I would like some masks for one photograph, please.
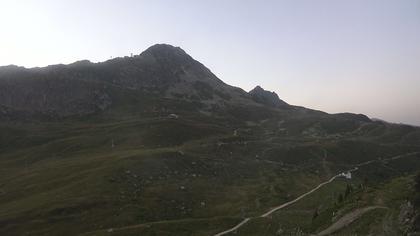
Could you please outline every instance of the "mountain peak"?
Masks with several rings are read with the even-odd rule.
[[[176,47],[169,44],[156,44],[152,46],[151,46],[142,53],[143,54],[151,54],[155,56],[162,55],[174,54],[177,55],[187,55],[187,54],[184,50],[179,47]]]
[[[286,102],[282,101],[275,92],[271,92],[263,89],[262,87],[258,85],[252,90],[249,93],[254,101],[258,103],[264,104],[271,107],[277,107],[275,108],[290,106]]]
[[[250,91],[250,93],[263,92],[267,90],[265,90],[260,86],[258,84],[254,89]]]

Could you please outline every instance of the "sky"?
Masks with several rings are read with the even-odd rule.
[[[330,113],[345,112],[362,113],[374,118],[379,118],[392,122],[420,125],[420,1],[416,0],[265,0],[201,0],[59,0],[0,0],[0,65],[12,64],[29,67],[72,62],[85,59],[95,62],[103,61],[113,57],[139,54],[153,44],[166,43],[181,47],[190,55],[205,65],[223,81],[248,91],[257,85],[275,92],[288,103],[325,111]]]

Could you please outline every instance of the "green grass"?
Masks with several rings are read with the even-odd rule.
[[[270,110],[260,114],[249,115],[249,108],[234,109],[229,115],[211,117],[195,112],[196,105],[167,99],[161,103],[173,109],[178,108],[179,119],[168,119],[167,114],[173,111],[151,113],[147,110],[153,108],[153,98],[120,95],[119,102],[110,110],[95,116],[70,118],[58,121],[9,122],[0,124],[0,235],[76,235],[80,234],[97,235],[110,234],[105,231],[113,227],[115,235],[209,235],[232,227],[244,217],[258,216],[272,207],[291,200],[342,170],[358,162],[420,149],[416,145],[380,143],[370,140],[359,139],[346,132],[353,124],[346,125],[342,138],[304,136],[300,131],[312,126],[317,117],[288,120],[290,133],[277,132],[279,119],[287,119],[289,111],[276,112]],[[344,192],[346,183],[340,180],[334,182],[294,205],[275,213],[272,218],[251,220],[239,233],[245,235],[275,235],[279,230],[291,234],[301,231],[311,233],[330,224],[333,211],[347,212],[361,205],[375,202],[375,196],[382,196],[385,205],[395,208],[401,199],[375,187],[412,172],[420,165],[417,156],[404,160],[363,167],[352,182],[357,185],[369,178],[368,189],[361,193],[355,193],[341,205],[334,203],[338,193]],[[410,186],[397,183],[389,189],[397,189],[400,194]],[[318,208],[320,214],[316,220],[312,220],[313,211]],[[337,123],[322,128],[332,133]],[[240,118],[237,114],[250,116],[252,123]],[[239,130],[239,136],[234,136],[234,130]],[[390,173],[389,168],[398,169]],[[110,147],[113,139],[115,147]],[[261,121],[261,117],[270,119]]]

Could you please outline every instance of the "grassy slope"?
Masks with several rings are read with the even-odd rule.
[[[232,117],[209,117],[196,112],[196,105],[167,100],[158,102],[167,110],[155,109],[150,98],[122,95],[114,108],[100,115],[87,118],[74,118],[58,122],[0,123],[0,235],[73,235],[85,233],[89,235],[101,235],[111,228],[115,229],[113,234],[128,235],[141,233],[145,235],[208,235],[226,229],[246,216],[255,216],[278,204],[292,199],[339,171],[359,162],[419,150],[418,146],[392,142],[387,144],[376,142],[387,130],[372,134],[366,131],[366,136],[351,133],[355,127],[340,131],[337,137],[330,126],[314,125],[314,118],[288,119],[284,112],[264,121],[258,117],[248,117],[248,123],[234,115],[238,110],[233,111]],[[291,233],[297,231],[314,232],[328,225],[330,213],[339,209],[352,208],[351,204],[336,205],[334,199],[345,187],[345,183],[338,180],[306,200],[278,213],[271,219],[259,219],[250,223],[240,232],[246,235],[271,235],[280,230]],[[413,160],[365,167],[354,181],[359,184],[368,178],[371,186],[411,172],[419,167],[418,158]],[[168,119],[167,114],[173,112],[174,107],[179,109],[180,119]],[[319,207],[320,215],[317,222],[312,222],[312,212]],[[288,132],[284,132],[283,126],[287,126]],[[303,130],[307,130],[306,135],[301,135]],[[110,147],[113,139],[115,147]],[[391,168],[397,171],[387,171]]]

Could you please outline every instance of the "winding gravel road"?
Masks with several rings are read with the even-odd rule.
[[[303,194],[291,201],[287,202],[272,209],[265,213],[260,216],[256,217],[245,218],[245,219],[235,226],[227,230],[214,235],[215,236],[221,236],[237,230],[245,224],[250,220],[254,218],[262,217],[266,217],[277,211],[290,205],[300,200],[310,194],[316,191],[323,186],[334,181],[338,176],[339,178],[340,174],[337,174],[327,181],[324,182],[307,192]],[[358,170],[357,166],[356,168],[351,169],[349,172],[353,172]]]
[[[339,178],[340,174],[337,174],[327,181],[321,183],[317,186],[309,191],[301,195],[295,199],[273,208],[260,216],[246,218],[238,224],[231,228],[222,232],[216,234],[213,236],[221,236],[233,232],[237,230],[244,225],[249,221],[252,219],[262,217],[266,217],[277,211],[295,203],[305,197],[316,191],[323,186],[334,181],[338,176]],[[348,170],[349,172],[353,172],[358,170],[358,167],[364,166],[370,164],[374,162],[383,161],[387,161],[394,160],[413,155],[419,154],[420,152],[411,152],[413,153],[409,153],[395,156],[390,158],[379,160],[373,160],[361,163],[354,165],[355,167],[352,169]],[[343,171],[346,172],[348,171]]]

